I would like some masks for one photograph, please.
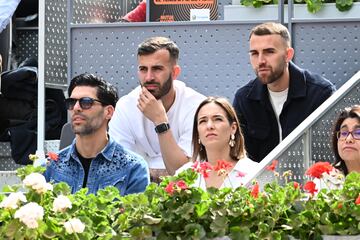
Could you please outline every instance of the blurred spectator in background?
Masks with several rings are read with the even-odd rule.
[[[144,0],[140,2],[137,7],[125,15],[121,20],[125,22],[145,22],[146,20],[146,0]]]
[[[10,22],[10,20],[12,17],[17,7],[20,2],[20,0],[0,0],[0,33],[3,31]]]

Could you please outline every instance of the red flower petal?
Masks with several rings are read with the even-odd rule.
[[[319,190],[316,189],[316,185],[313,181],[310,181],[306,182],[304,186],[304,190],[305,190],[313,195]]]
[[[357,205],[360,205],[360,193],[355,201],[356,206]]]
[[[188,188],[188,187],[185,182],[184,180],[180,180],[176,183],[177,187],[178,187],[183,190],[189,189]]]
[[[328,162],[317,162],[308,169],[305,174],[315,178],[321,178],[323,173],[330,173],[333,169],[334,167]]]
[[[165,188],[165,191],[170,194],[170,195],[174,193],[174,187],[175,183],[174,182],[170,182]]]
[[[50,160],[57,161],[59,157],[58,156],[55,152],[48,152],[47,155]]]
[[[203,175],[204,179],[205,178],[209,177],[209,172],[214,168],[207,162],[202,162],[200,163],[200,167],[198,171],[198,172]]]
[[[245,177],[246,173],[239,171],[238,170],[236,177]]]
[[[273,161],[270,165],[266,166],[266,170],[271,171],[275,171],[275,169],[278,163],[278,160],[273,160]]]
[[[199,161],[195,161],[192,165],[191,168],[196,171],[197,170],[199,165]]]
[[[297,189],[299,188],[299,183],[297,182],[292,183],[294,184],[294,188]]]
[[[259,185],[257,182],[252,188],[251,193],[250,193],[252,197],[257,198],[259,193]]]
[[[232,166],[234,165],[229,162],[224,160],[219,160],[218,159],[217,164],[214,168],[214,171],[224,171],[224,170],[226,171],[231,168],[234,167]]]

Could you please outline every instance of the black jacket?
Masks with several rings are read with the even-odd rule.
[[[266,85],[262,84],[260,80],[254,79],[236,92],[233,104],[239,118],[240,123],[245,139],[245,144],[248,155],[252,160],[259,162],[279,143],[279,134],[276,116],[271,104],[268,91]],[[301,69],[294,64],[290,62],[289,66],[290,80],[287,100],[284,104],[282,111],[279,117],[282,129],[282,140],[288,135],[307,117],[335,91],[335,86],[327,80],[306,70]]]

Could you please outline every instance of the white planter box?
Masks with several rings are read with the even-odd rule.
[[[230,21],[245,20],[255,20],[268,21],[277,20],[278,18],[278,6],[276,5],[265,5],[260,8],[248,7],[247,7],[240,5],[225,5],[224,8],[224,20]],[[287,19],[287,6],[285,6],[285,10],[284,13],[285,17],[283,18]]]
[[[232,21],[243,20],[255,20],[270,21],[278,19],[278,5],[265,5],[259,8],[247,7],[240,5],[225,5],[224,8],[224,20]],[[335,3],[326,3],[322,9],[318,12],[314,14],[307,11],[307,6],[304,4],[294,4],[294,18],[299,19],[315,19],[324,18],[328,19],[349,18],[355,18],[360,19],[360,2],[355,2],[350,10],[345,12],[341,12],[335,7]],[[287,21],[288,15],[288,9],[286,4],[284,7],[284,20]],[[233,0],[233,4],[238,2],[239,4],[241,0]]]

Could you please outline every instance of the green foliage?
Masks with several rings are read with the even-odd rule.
[[[28,202],[35,202],[44,208],[44,218],[38,221],[38,227],[33,229],[29,228],[15,216],[15,212],[27,203],[20,202],[17,209],[0,208],[0,239],[180,239],[209,239],[226,236],[232,239],[287,239],[292,236],[298,239],[321,239],[321,235],[353,235],[360,234],[360,198],[360,173],[352,173],[347,176],[342,189],[332,190],[323,189],[314,197],[309,197],[291,182],[281,186],[276,182],[267,183],[259,193],[257,197],[252,196],[251,188],[241,186],[236,189],[225,188],[220,190],[216,189],[209,189],[205,191],[200,188],[190,187],[198,175],[190,169],[177,176],[164,178],[160,185],[150,184],[144,193],[120,196],[118,189],[114,187],[108,187],[98,191],[97,195],[87,194],[87,189],[83,189],[72,195],[68,185],[64,183],[54,184],[53,189],[40,194],[29,188],[25,195]],[[68,233],[64,226],[66,221],[74,218],[79,219],[85,226],[84,231],[76,233]],[[54,211],[54,200],[61,195],[66,196],[71,200],[71,207],[59,212]],[[19,170],[23,177],[25,173],[29,174],[31,169],[35,171],[40,169],[28,168]],[[185,181],[186,185],[175,185],[181,181]],[[6,196],[1,196],[0,201],[4,200]]]
[[[353,5],[353,2],[357,2],[357,0],[294,0],[295,5],[296,4],[305,4],[307,5],[307,9],[309,12],[314,14],[318,12],[324,7],[324,3],[336,3],[335,5],[338,10],[342,12],[347,11],[349,11]],[[260,8],[264,5],[270,4],[274,4],[276,5],[278,4],[278,0],[240,0],[241,5],[248,7]],[[285,0],[285,4],[287,4],[287,0]]]
[[[26,165],[25,167],[19,168],[18,168],[16,172],[17,172],[17,176],[22,180],[28,175],[31,173],[41,173],[45,172],[46,168],[41,166],[35,167],[32,165]]]

